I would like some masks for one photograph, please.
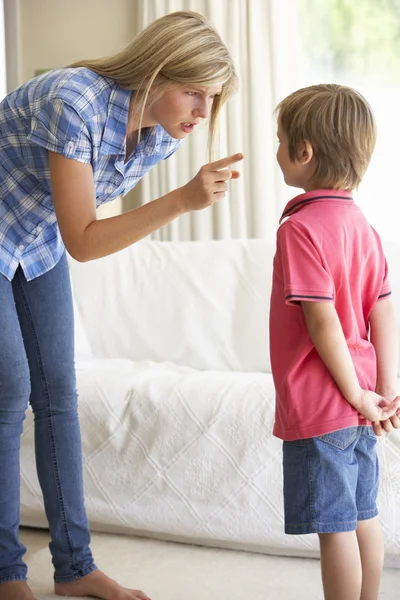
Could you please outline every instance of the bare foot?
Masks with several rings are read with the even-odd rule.
[[[131,590],[123,587],[100,571],[96,570],[87,575],[74,581],[66,583],[55,583],[55,594],[61,596],[89,596],[104,600],[150,600],[148,596],[139,590]]]
[[[11,581],[0,584],[0,600],[35,600],[35,598],[26,582],[24,581]]]

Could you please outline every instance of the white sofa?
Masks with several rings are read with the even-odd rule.
[[[84,457],[84,472],[88,514],[93,530],[131,533],[178,541],[288,555],[317,556],[317,536],[286,536],[283,531],[281,442],[272,436],[274,393],[268,353],[268,321],[273,245],[261,240],[193,242],[152,242],[146,240],[110,257],[85,264],[70,262],[76,313],[76,356]],[[400,566],[400,432],[394,432],[379,441],[382,477],[379,502],[385,540],[387,565]],[[34,464],[32,415],[28,412],[22,442],[21,523],[27,526],[46,526]],[[386,245],[399,325],[400,321],[400,245]]]

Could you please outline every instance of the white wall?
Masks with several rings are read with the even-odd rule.
[[[3,0],[0,0],[0,101],[6,94],[6,68],[5,45],[5,39],[4,16],[4,7]]]

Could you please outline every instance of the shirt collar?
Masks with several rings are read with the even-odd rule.
[[[125,146],[126,132],[131,91],[126,90],[116,85],[111,92],[107,110],[107,114],[101,143],[99,151],[100,155],[120,155],[125,153]]]
[[[99,151],[100,155],[117,155],[125,157],[126,147],[126,132],[128,120],[129,106],[132,91],[115,86],[110,95],[106,119],[101,143]],[[148,156],[156,152],[160,148],[164,133],[163,128],[159,125],[142,131],[141,141],[137,148],[139,153]]]
[[[140,143],[137,147],[137,151],[141,154],[149,156],[158,152],[160,148],[164,135],[164,130],[161,125],[158,125],[153,127],[142,130],[142,138]]]
[[[280,218],[280,224],[283,219],[292,215],[302,209],[306,205],[312,202],[317,202],[333,200],[346,201],[353,201],[352,191],[344,190],[319,189],[321,190],[315,190],[301,194],[297,196],[288,202]]]

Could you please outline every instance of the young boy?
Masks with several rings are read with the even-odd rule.
[[[375,145],[376,133],[372,112],[366,100],[353,89],[332,84],[313,86],[297,91],[282,101],[277,108],[279,145],[277,159],[287,184],[306,190],[287,204],[278,229],[271,300],[270,325],[271,364],[276,390],[276,414],[274,434],[283,440],[285,532],[289,534],[319,533],[325,600],[377,600],[383,561],[383,544],[377,512],[378,470],[376,451],[376,435],[400,426],[397,391],[397,339],[386,264],[380,239],[352,199],[352,191],[358,187],[367,168]]]

